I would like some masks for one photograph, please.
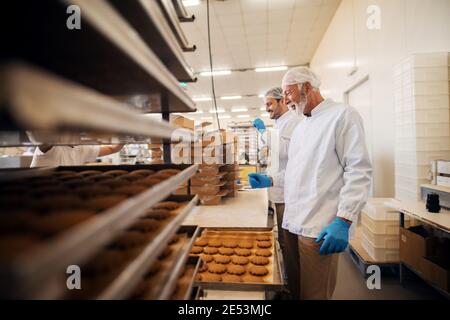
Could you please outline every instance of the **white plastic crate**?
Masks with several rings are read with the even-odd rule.
[[[376,234],[372,233],[367,227],[363,226],[362,227],[362,233],[365,237],[371,247],[379,249],[399,249],[399,235],[394,235]]]
[[[399,212],[394,209],[385,205],[385,203],[394,200],[391,198],[369,198],[364,208],[363,209],[363,213],[367,215],[367,217],[373,220],[391,220],[399,221]]]
[[[431,164],[429,165],[411,165],[401,164],[396,162],[395,165],[395,175],[397,176],[404,177],[408,177],[417,180],[424,179],[428,179],[429,173],[431,168]]]
[[[361,241],[362,246],[368,254],[374,261],[381,262],[395,262],[399,261],[399,250],[397,249],[393,249],[375,248],[371,245],[368,239],[363,235],[362,234]]]
[[[374,220],[370,218],[367,214],[362,214],[361,217],[361,224],[372,233],[375,234],[394,235],[398,235],[399,233],[399,220]]]

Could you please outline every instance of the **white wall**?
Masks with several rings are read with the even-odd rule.
[[[311,68],[317,72],[322,80],[322,90],[326,92],[325,96],[330,97],[338,101],[343,101],[343,93],[367,75],[370,77],[372,114],[372,126],[373,130],[372,143],[374,174],[374,197],[394,197],[394,145],[395,141],[393,71],[394,65],[413,53],[450,51],[450,0],[343,0],[334,17],[311,62]],[[381,9],[381,30],[368,30],[366,23],[368,16],[366,10],[369,5],[378,5]],[[356,61],[359,71],[351,77],[346,76],[352,68],[354,53],[356,53]],[[355,19],[355,28],[352,27]]]

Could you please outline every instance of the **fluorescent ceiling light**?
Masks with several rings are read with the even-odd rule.
[[[217,113],[225,113],[225,110],[223,109],[217,109]],[[210,108],[209,113],[216,113],[216,110],[215,109],[211,109]]]
[[[240,107],[236,108],[234,108],[233,107],[232,112],[244,112],[248,111],[248,108],[246,107]]]
[[[213,99],[210,97],[194,97],[192,100],[195,102],[199,102],[210,101]]]
[[[201,117],[201,120],[213,120],[213,118],[211,117]]]
[[[269,114],[267,113],[263,113],[265,114],[261,114],[261,117],[269,117]]]
[[[219,119],[229,119],[232,117],[229,115],[221,115],[220,114]]]
[[[223,70],[221,71],[216,71],[210,72],[212,71],[201,72],[200,75],[205,77],[208,76],[214,75],[215,76],[227,75],[231,74],[231,70]]]
[[[264,98],[266,96],[263,94],[258,95],[259,98]]]
[[[188,7],[200,5],[200,0],[182,0],[182,4],[186,7]]]
[[[260,110],[262,111],[266,111],[266,107],[261,107]]]
[[[248,118],[251,116],[249,115],[238,115],[237,118]]]
[[[255,72],[268,72],[279,71],[283,71],[288,69],[287,66],[277,66],[275,67],[269,67],[255,68]]]
[[[242,96],[224,96],[219,99],[223,100],[237,100],[242,99]]]

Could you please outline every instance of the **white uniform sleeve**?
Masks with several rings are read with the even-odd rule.
[[[344,185],[341,189],[337,216],[355,222],[365,204],[369,193],[371,182],[372,169],[365,141],[365,136],[362,119],[356,110],[350,107],[345,112],[336,133],[336,152],[344,171],[343,177]]]
[[[80,158],[82,163],[95,162],[97,157],[98,157],[100,150],[101,147],[99,146],[79,146],[81,147],[80,152],[81,157]]]

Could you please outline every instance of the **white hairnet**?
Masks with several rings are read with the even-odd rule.
[[[272,98],[278,100],[283,99],[283,91],[281,87],[274,87],[266,92],[264,96],[266,98]]]
[[[306,67],[297,67],[291,69],[287,71],[283,78],[282,83],[283,88],[288,85],[301,84],[308,82],[315,88],[317,89],[320,87],[321,83],[316,74]]]

